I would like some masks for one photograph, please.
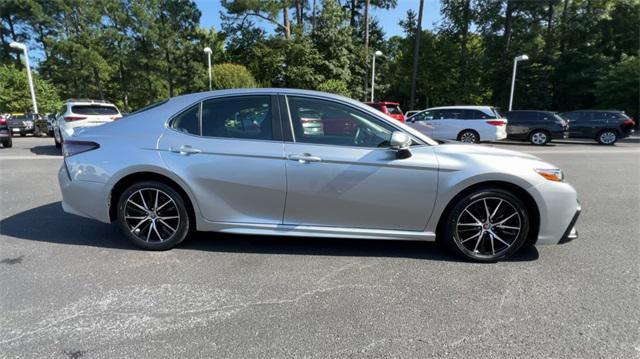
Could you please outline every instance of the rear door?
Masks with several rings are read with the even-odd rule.
[[[462,115],[462,110],[458,109],[440,109],[434,111],[434,117],[432,123],[434,138],[441,139],[450,139],[455,140],[464,123],[460,118]]]
[[[573,112],[567,113],[562,116],[569,122],[569,129],[570,137],[579,138],[589,137],[591,121],[591,117],[589,112],[581,111],[577,111]]]
[[[285,165],[279,117],[276,107],[275,96],[267,95],[247,95],[212,98],[196,104],[174,117],[159,141],[160,153],[168,168],[185,181],[194,194],[202,215],[207,220],[212,222],[241,223],[281,224],[286,193]]]

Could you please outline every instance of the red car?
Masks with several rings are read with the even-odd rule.
[[[379,102],[366,102],[366,104],[380,111],[397,120],[401,122],[405,122],[405,116],[400,108],[399,103],[395,102],[390,102],[383,101]]]

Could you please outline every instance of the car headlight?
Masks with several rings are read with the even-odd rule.
[[[537,173],[548,180],[552,181],[561,182],[564,180],[564,175],[562,171],[562,170],[555,168],[538,168],[534,169]]]

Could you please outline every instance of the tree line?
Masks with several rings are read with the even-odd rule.
[[[0,0],[0,112],[29,104],[24,70],[17,53],[8,46],[11,41],[25,42],[39,59],[36,71],[36,89],[44,104],[43,112],[53,112],[61,99],[74,97],[107,99],[130,111],[163,98],[209,89],[204,46],[212,49],[214,88],[245,87],[288,87],[322,90],[365,100],[370,90],[371,57],[376,49],[383,52],[376,65],[376,99],[399,101],[407,110],[411,99],[412,67],[417,64],[414,108],[460,104],[486,104],[507,108],[513,57],[526,53],[531,60],[519,64],[514,108],[565,110],[584,108],[616,108],[638,117],[640,71],[639,48],[640,0],[440,0],[440,22],[435,28],[425,30],[418,26],[418,3],[399,20],[404,34],[386,39],[384,30],[370,9],[377,8],[379,14],[406,0],[221,0],[222,29],[203,29],[199,25],[202,14],[192,0]]]

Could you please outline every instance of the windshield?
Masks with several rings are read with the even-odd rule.
[[[401,109],[400,109],[399,105],[388,105],[386,106],[389,113],[395,115],[401,115],[403,114]]]

